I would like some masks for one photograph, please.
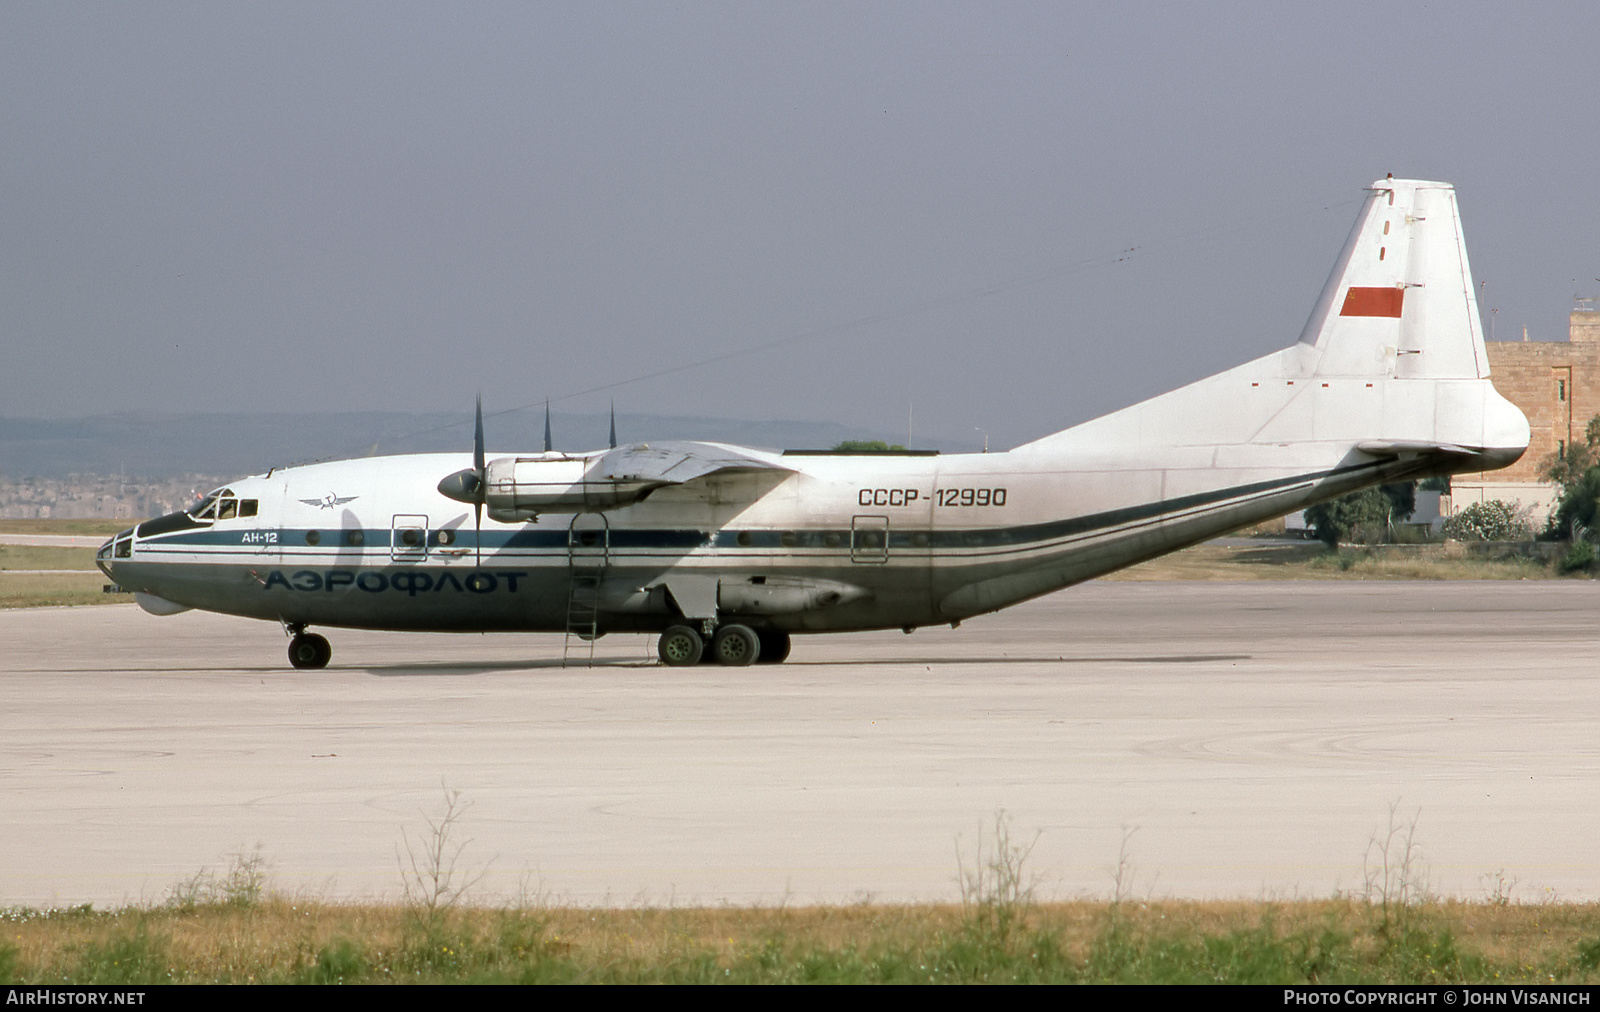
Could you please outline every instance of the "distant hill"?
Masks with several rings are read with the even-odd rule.
[[[322,459],[384,454],[471,450],[472,420],[469,412],[449,413],[354,412],[350,413],[163,414],[129,413],[60,420],[0,419],[0,478],[61,478],[71,474],[124,475],[155,479],[187,474],[240,475],[263,472],[271,467]],[[895,438],[895,433],[868,432],[834,423],[618,414],[618,438],[624,442],[657,439],[701,439],[775,448],[825,448],[847,439]],[[543,410],[520,410],[486,417],[486,441],[491,454],[538,450],[542,447]],[[556,449],[583,450],[605,447],[610,419],[606,414],[554,414],[552,428]],[[952,445],[941,449],[970,450],[972,446]]]

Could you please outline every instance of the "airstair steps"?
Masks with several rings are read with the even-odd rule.
[[[574,660],[574,656],[583,654],[582,644],[587,643],[586,665],[593,665],[594,646],[598,633],[599,590],[604,568],[597,566],[581,566],[575,558],[571,571],[563,652],[563,668]],[[575,650],[573,642],[575,636],[580,644]]]

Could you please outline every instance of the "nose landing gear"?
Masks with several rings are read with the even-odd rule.
[[[298,669],[320,669],[326,667],[332,655],[331,646],[326,638],[317,634],[305,633],[303,624],[286,624],[285,629],[292,636],[288,649],[288,655],[291,665]]]

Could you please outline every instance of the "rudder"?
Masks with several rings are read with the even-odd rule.
[[[1454,188],[1448,183],[1390,178],[1376,181],[1299,341],[1320,351],[1315,372],[1318,376],[1391,376],[1401,379],[1481,379],[1490,375]]]

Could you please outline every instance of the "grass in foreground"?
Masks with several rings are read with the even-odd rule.
[[[87,547],[62,547],[0,544],[0,571],[13,570],[76,570],[88,572],[98,572],[95,565],[95,549]]]
[[[104,593],[103,588],[109,581],[97,571],[92,573],[74,574],[29,574],[0,572],[0,609],[37,607],[128,603],[134,601],[131,593]]]
[[[102,592],[108,580],[94,565],[95,548],[15,545],[0,545],[0,609],[29,607],[124,603],[132,600],[132,594]]]
[[[14,909],[0,914],[0,979],[26,984],[204,982],[320,983],[435,982],[652,982],[799,983],[806,982],[1503,983],[1600,982],[1600,910],[1593,906],[1441,902],[1394,908],[1352,899],[1284,903],[1190,902],[1029,904],[998,917],[993,909],[953,906],[587,910],[543,907],[427,909],[332,904],[270,896],[256,901],[179,904],[102,913],[85,908],[48,912]]]
[[[132,601],[132,594],[102,592],[108,580],[94,565],[95,548],[0,545],[0,608],[13,608],[120,603]]]

